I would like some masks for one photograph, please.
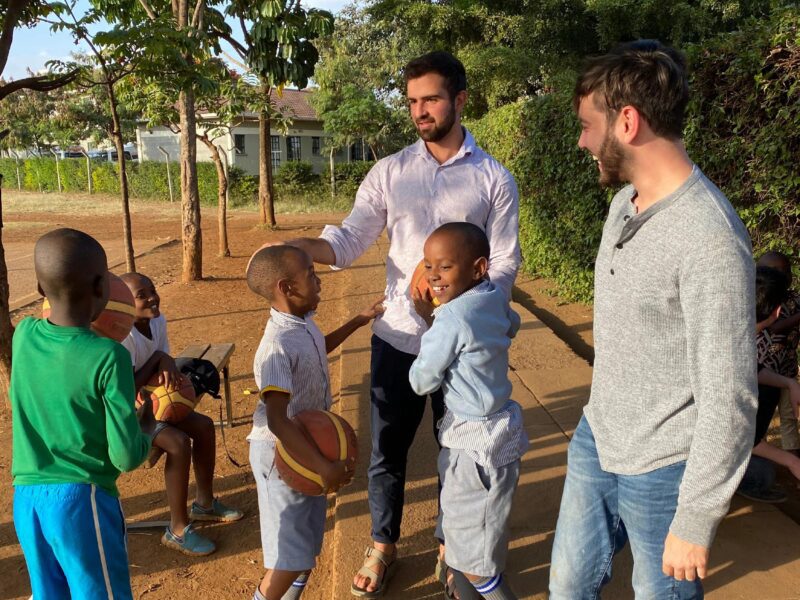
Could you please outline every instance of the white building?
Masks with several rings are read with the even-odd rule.
[[[273,95],[272,100],[274,106],[292,120],[287,134],[271,129],[271,142],[273,174],[284,162],[299,160],[311,163],[315,173],[321,173],[330,159],[323,140],[329,135],[324,132],[322,123],[308,101],[309,90],[284,89],[281,96]],[[259,144],[258,113],[247,112],[241,115],[241,120],[231,128],[231,132],[216,139],[215,143],[227,156],[228,164],[239,168],[251,175],[258,176]],[[143,123],[137,126],[136,137],[140,160],[164,161],[165,157],[159,147],[167,152],[171,160],[180,160],[179,136],[166,127],[147,128]],[[341,149],[334,154],[334,160],[338,162],[363,159],[361,143],[352,145],[348,150]],[[197,143],[197,161],[211,161],[209,150],[201,141]],[[198,130],[203,131],[202,118],[198,123]]]

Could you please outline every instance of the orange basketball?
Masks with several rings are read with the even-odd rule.
[[[133,294],[121,278],[110,272],[108,273],[110,290],[108,302],[104,310],[91,325],[92,329],[99,335],[121,342],[127,337],[133,326],[135,311]],[[51,309],[48,299],[44,298],[42,310],[42,315],[46,320],[50,315]]]
[[[341,417],[328,411],[318,410],[305,410],[294,416],[292,420],[301,428],[308,440],[316,446],[324,457],[331,461],[352,459],[357,460],[358,451],[356,435],[351,426]],[[308,466],[302,464],[286,450],[279,440],[276,444],[275,464],[281,479],[293,490],[311,496],[324,495],[322,478]]]
[[[432,304],[438,307],[440,303],[438,299],[433,296],[433,293],[426,276],[424,261],[423,259],[416,267],[412,276],[409,288],[409,295],[411,295],[413,289],[417,289],[423,298],[431,299]]]
[[[172,388],[168,389],[158,383],[159,374],[155,374],[150,380],[147,385],[142,387],[137,396],[136,403],[138,409],[149,395],[152,401],[154,417],[158,420],[173,423],[179,422],[193,412],[197,403],[194,387],[188,379],[183,379],[177,389]]]

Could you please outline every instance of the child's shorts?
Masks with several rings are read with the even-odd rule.
[[[129,573],[125,523],[119,499],[92,484],[58,484],[26,485],[15,486],[13,505],[15,529],[24,555],[31,583],[33,597],[38,599],[59,598],[88,599],[109,598],[128,600],[132,598]]]
[[[312,569],[321,550],[324,532],[327,504],[326,496],[308,496],[291,490],[278,476],[274,463],[275,445],[270,441],[252,440],[250,444],[250,463],[256,481],[260,518],[260,530],[265,568],[290,571],[304,571]]]
[[[491,577],[504,571],[508,547],[508,522],[514,493],[519,479],[520,461],[515,461],[499,468],[485,467],[475,462],[463,450],[441,448],[438,460],[438,470],[442,486],[440,498],[440,511],[436,529],[436,537],[445,542],[446,548],[445,560],[449,566],[464,573],[485,577]]]

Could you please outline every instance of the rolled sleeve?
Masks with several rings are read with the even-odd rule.
[[[692,393],[697,412],[697,420],[679,493],[678,507],[669,531],[683,540],[706,547],[710,546],[719,523],[727,512],[731,498],[743,475],[751,452],[757,400],[754,292],[754,266],[749,248],[736,239],[722,237],[711,246],[687,253],[680,278],[680,301],[684,317]]]
[[[279,344],[271,344],[265,357],[259,368],[260,378],[259,387],[260,385],[259,395],[262,400],[267,392],[274,391],[286,393],[291,396],[293,392],[291,358]]]
[[[506,177],[499,181],[493,195],[493,206],[488,218],[486,226],[486,232],[490,245],[489,276],[493,283],[510,298],[512,289],[521,261],[521,256],[519,242],[519,204],[517,187],[513,177],[506,173]]]
[[[369,246],[373,244],[386,226],[387,220],[386,202],[381,183],[382,173],[384,166],[382,160],[371,169],[360,186],[356,196],[352,211],[339,227],[327,225],[319,237],[330,244],[335,256],[335,262],[333,266],[337,268],[346,268],[362,255]]]

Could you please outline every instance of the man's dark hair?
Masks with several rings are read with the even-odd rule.
[[[441,234],[455,235],[463,245],[464,251],[471,252],[471,257],[475,260],[484,256],[488,261],[490,253],[490,245],[487,237],[485,233],[480,227],[468,222],[450,222],[439,227],[430,235]]]
[[[757,267],[756,272],[756,321],[761,322],[768,318],[774,310],[786,300],[788,293],[788,279],[784,273],[779,270],[769,267]]]
[[[641,114],[655,134],[670,139],[681,139],[689,93],[686,61],[682,54],[656,40],[637,40],[619,46],[606,55],[590,58],[579,77],[574,91],[573,102],[576,111],[581,100],[593,93],[595,104],[598,109],[605,112],[610,122],[624,106],[633,106]]]
[[[406,83],[410,80],[418,78],[430,73],[436,73],[444,78],[446,87],[450,96],[450,100],[454,100],[456,95],[467,88],[466,73],[463,64],[449,52],[443,51],[434,51],[411,60],[405,67],[403,72]]]

